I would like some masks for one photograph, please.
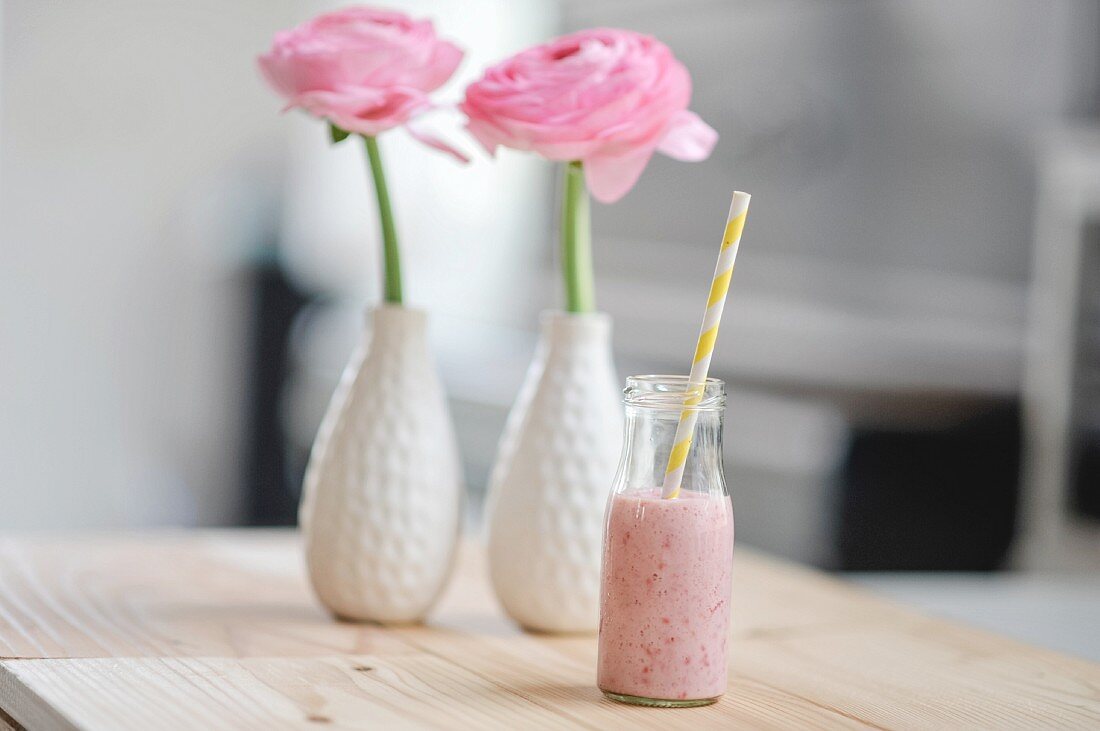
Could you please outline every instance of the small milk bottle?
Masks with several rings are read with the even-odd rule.
[[[662,498],[662,487],[676,429],[684,407],[687,378],[674,376],[637,376],[629,378],[625,389],[626,424],[620,464],[606,512],[601,579],[598,675],[598,686],[610,699],[651,706],[696,706],[715,702],[726,689],[734,526],[732,507],[722,469],[722,418],[725,402],[724,383],[708,378],[701,400],[693,407],[698,417],[678,496]]]

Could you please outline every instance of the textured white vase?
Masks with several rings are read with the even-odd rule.
[[[317,596],[331,612],[343,619],[402,624],[423,619],[440,594],[450,573],[459,530],[463,486],[454,431],[444,394],[427,342],[427,316],[421,311],[384,304],[373,311],[373,331],[349,361],[321,425],[307,468],[300,514],[309,576]]]
[[[527,629],[548,632],[588,632],[596,630],[603,513],[620,454],[623,416],[620,384],[613,367],[611,351],[611,319],[606,314],[544,313],[537,350],[502,436],[490,482],[487,506],[488,554],[492,585],[507,614]]]

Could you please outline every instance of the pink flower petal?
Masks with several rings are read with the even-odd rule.
[[[653,148],[638,148],[618,156],[597,155],[584,160],[585,177],[588,186],[594,198],[602,203],[612,203],[620,199],[634,186],[653,154]]]
[[[429,77],[426,81],[426,91],[433,91],[444,83],[451,77],[463,58],[464,52],[453,44],[445,41],[439,41],[433,51],[432,59],[429,66],[430,70]]]
[[[411,120],[405,124],[405,128],[412,137],[423,144],[437,150],[449,154],[463,164],[467,164],[471,161],[463,152],[452,146],[440,137],[431,132],[426,129],[415,120]]]
[[[488,122],[477,120],[471,118],[466,125],[467,130],[482,146],[490,156],[495,157],[496,149],[498,145],[499,134],[492,127]]]
[[[718,139],[718,133],[694,113],[688,110],[683,110],[675,115],[657,149],[664,154],[678,160],[692,162],[704,160],[710,155]]]
[[[308,91],[289,100],[288,107],[299,107],[318,117],[326,119],[347,131],[372,136],[405,123],[415,114],[431,106],[426,95],[416,89],[396,87],[384,91],[362,88],[347,88],[335,91]]]

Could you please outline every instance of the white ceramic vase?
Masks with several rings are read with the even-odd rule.
[[[373,311],[373,328],[347,366],[323,420],[307,468],[300,514],[309,576],[318,598],[334,615],[345,620],[404,623],[422,620],[440,594],[450,573],[459,531],[463,486],[454,431],[443,389],[427,344],[427,318],[425,312],[384,304]]]
[[[575,314],[548,312],[543,314],[537,351],[505,427],[491,477],[487,506],[488,556],[493,589],[508,614],[525,628],[546,632],[591,632],[597,627],[600,556],[604,509],[619,458],[622,430],[621,389],[611,358],[611,318],[604,314]]]

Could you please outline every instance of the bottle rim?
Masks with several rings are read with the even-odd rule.
[[[623,403],[630,407],[669,411],[715,412],[724,409],[726,402],[725,383],[720,379],[708,378],[705,383],[702,398],[698,403],[690,406],[685,405],[685,397],[688,391],[688,377],[681,375],[648,374],[628,377],[623,392]]]

